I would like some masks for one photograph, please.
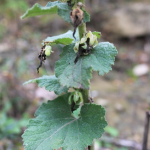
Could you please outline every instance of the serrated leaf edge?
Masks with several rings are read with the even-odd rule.
[[[65,119],[72,119],[73,118],[73,120],[65,124],[56,131],[50,136],[45,139],[44,140],[44,141],[41,141],[43,142],[39,144],[38,147],[35,148],[37,149],[45,140],[49,138],[55,134],[64,127],[69,124],[80,119],[81,117],[82,119],[82,116],[78,118],[78,119],[72,117],[68,118],[62,118]],[[97,107],[101,107],[98,109],[102,109],[104,117],[104,120],[106,124],[106,126],[105,127],[103,127],[102,131],[103,129],[103,135],[105,131],[105,129],[104,129],[107,125],[108,125],[105,117],[106,111],[107,110],[103,109],[105,108],[100,105],[95,104],[91,103],[93,104],[89,103],[91,104],[86,103],[85,105],[92,105]],[[47,103],[43,103],[38,109],[39,109],[44,105],[48,104],[49,103],[53,101],[48,101]],[[29,123],[32,121],[33,121],[37,118],[33,118],[31,119],[30,119],[28,124],[27,127],[30,127]],[[92,145],[93,141],[89,144],[90,143],[88,143],[85,148],[90,145]],[[41,114],[36,115],[36,114],[35,112],[35,117],[39,117],[37,116],[40,115]],[[23,138],[25,133],[22,135],[23,140],[24,142],[24,138]],[[28,129],[26,129],[26,131],[31,131]],[[22,144],[25,146],[26,146],[25,143]],[[99,139],[102,135],[99,137],[98,137]],[[58,98],[57,96],[56,100]],[[82,112],[82,107],[81,110]],[[67,147],[62,147],[65,148]],[[70,94],[69,92],[68,94]],[[57,119],[59,119],[58,117]]]

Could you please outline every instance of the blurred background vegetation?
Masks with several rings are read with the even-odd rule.
[[[103,77],[99,77],[97,73],[93,73],[93,77],[91,84],[90,95],[94,98],[94,102],[103,106],[106,108],[106,118],[110,127],[106,127],[106,132],[100,141],[96,141],[96,150],[106,149],[109,150],[133,150],[139,149],[142,143],[145,120],[145,111],[150,108],[150,73],[149,69],[150,65],[150,0],[141,0],[86,0],[86,9],[91,15],[91,22],[87,24],[87,30],[100,31],[102,34],[100,41],[108,41],[114,43],[118,50],[118,54],[112,71]],[[37,75],[36,69],[39,64],[38,55],[40,51],[42,40],[49,36],[57,35],[65,32],[69,29],[73,31],[73,27],[65,22],[59,17],[56,15],[50,15],[28,18],[21,20],[20,16],[24,14],[27,9],[31,7],[35,2],[45,6],[49,0],[1,0],[0,3],[0,150],[23,150],[21,134],[22,134],[30,118],[34,117],[35,111],[40,105],[42,103],[55,98],[57,96],[52,92],[48,92],[43,88],[38,88],[36,84],[22,85],[27,80],[45,75],[54,74],[54,69],[55,61],[59,60],[59,55],[61,51],[61,47],[57,46],[53,47],[54,53],[48,58],[38,74]],[[122,144],[120,140],[124,140],[124,142],[131,142],[133,146]]]

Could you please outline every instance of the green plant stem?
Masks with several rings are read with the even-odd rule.
[[[79,33],[79,34],[80,40],[86,32],[86,25],[87,24],[83,23],[78,27]],[[83,5],[85,5],[85,0],[77,0],[77,4],[78,2],[82,2]]]
[[[86,32],[86,24],[84,23],[82,23],[78,28],[80,40],[81,40],[81,39]]]
[[[79,89],[82,94],[84,103],[89,103],[89,90]],[[86,32],[86,25],[87,24],[83,23],[78,27],[79,33],[79,34],[80,40]],[[77,4],[78,2],[82,2],[83,5],[85,5],[85,0],[77,0]]]

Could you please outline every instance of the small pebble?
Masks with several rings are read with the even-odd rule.
[[[101,99],[101,98],[97,100],[96,103],[96,104],[100,105],[104,107],[108,106],[108,102],[109,104],[108,100],[104,99]]]
[[[146,64],[139,64],[141,65],[136,65],[133,69],[133,73],[137,76],[141,76],[147,74],[149,71],[149,66]]]

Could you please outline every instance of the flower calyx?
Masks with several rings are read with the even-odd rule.
[[[79,50],[79,46],[82,45],[81,47],[85,49],[87,49],[88,46],[92,48],[98,45],[98,42],[96,34],[95,36],[90,30],[85,36],[81,38],[81,40],[76,42],[74,48],[75,53],[77,53]],[[84,55],[87,55],[87,53],[84,53]]]
[[[70,105],[74,102],[76,105],[81,105],[79,104],[83,103],[83,98],[82,94],[79,90],[75,90],[74,93],[73,91],[69,97],[68,102]]]
[[[46,56],[50,56],[51,53],[53,53],[52,48],[50,45],[46,45],[44,51],[45,49],[45,54]]]
[[[75,89],[74,93],[73,91],[69,97],[68,101],[69,105],[71,105],[72,116],[76,118],[77,120],[80,116],[80,114],[81,108],[83,104],[83,97],[81,92],[77,89],[76,91]]]
[[[89,31],[82,39],[81,37],[81,40],[77,42],[76,43],[74,47],[75,54],[76,52],[77,54],[77,55],[74,62],[76,64],[78,60],[80,57],[81,56],[87,55],[91,53],[91,51],[93,48],[94,47],[98,45],[97,36],[91,33],[93,32]]]

